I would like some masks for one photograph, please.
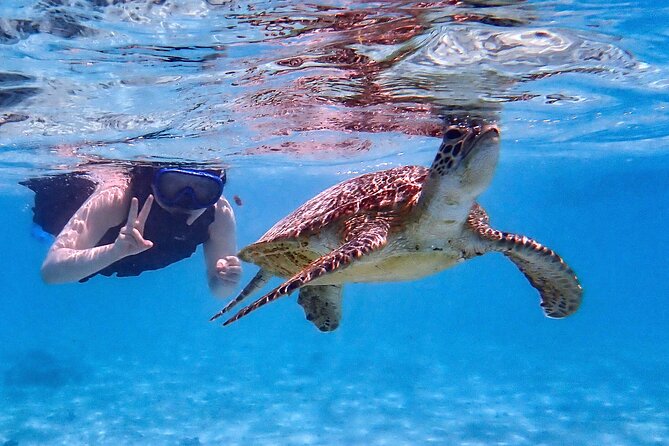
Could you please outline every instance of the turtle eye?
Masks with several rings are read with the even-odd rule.
[[[462,135],[462,130],[458,128],[450,128],[445,134],[445,138],[448,139],[453,139],[460,138]]]

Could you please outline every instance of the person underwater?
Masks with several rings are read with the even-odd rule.
[[[158,269],[191,256],[199,245],[203,244],[208,285],[212,294],[225,298],[235,290],[241,277],[241,262],[235,255],[237,251],[235,217],[231,206],[223,194],[226,177],[223,170],[204,170],[146,163],[120,169],[116,166],[96,166],[89,172],[77,172],[30,179],[21,183],[35,192],[34,222],[56,237],[41,267],[41,275],[46,284],[84,282],[97,275],[124,277],[138,275],[145,271]]]

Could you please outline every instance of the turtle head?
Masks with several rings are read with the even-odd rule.
[[[489,185],[493,177],[494,171],[498,161],[499,153],[499,128],[495,125],[485,124],[477,131],[472,131],[470,146],[461,162],[462,172],[460,181],[464,192],[468,192],[475,196],[481,194]]]
[[[449,191],[461,197],[474,198],[484,191],[490,183],[498,160],[499,150],[499,129],[497,125],[479,120],[473,120],[450,125],[445,129],[443,141],[431,168],[431,175],[440,177]]]

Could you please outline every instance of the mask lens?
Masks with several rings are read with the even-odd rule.
[[[163,169],[157,173],[155,184],[156,190],[159,199],[169,206],[176,206],[188,209],[199,209],[211,206],[219,199],[222,193],[223,183],[221,179],[213,175],[202,172],[179,169]]]

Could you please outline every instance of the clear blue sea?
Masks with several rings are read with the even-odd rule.
[[[4,0],[0,8],[0,242],[4,249],[0,271],[0,445],[669,445],[669,235],[669,6],[663,1],[528,1],[496,0],[416,2],[404,1]],[[73,171],[90,160],[202,162],[227,167],[226,197],[239,196],[243,205],[234,204],[240,248],[256,240],[279,219],[328,186],[360,174],[406,164],[429,165],[440,142],[442,114],[483,110],[498,117],[501,128],[501,153],[494,180],[480,199],[494,227],[531,236],[557,251],[577,273],[585,291],[579,312],[558,321],[543,316],[537,293],[504,255],[488,254],[417,282],[346,285],[341,327],[323,334],[307,321],[292,294],[227,327],[207,320],[226,303],[208,294],[201,248],[190,258],[132,279],[97,277],[84,284],[44,285],[38,271],[51,241],[32,224],[33,192],[17,183],[28,178]],[[244,284],[257,272],[256,265],[244,264]]]

